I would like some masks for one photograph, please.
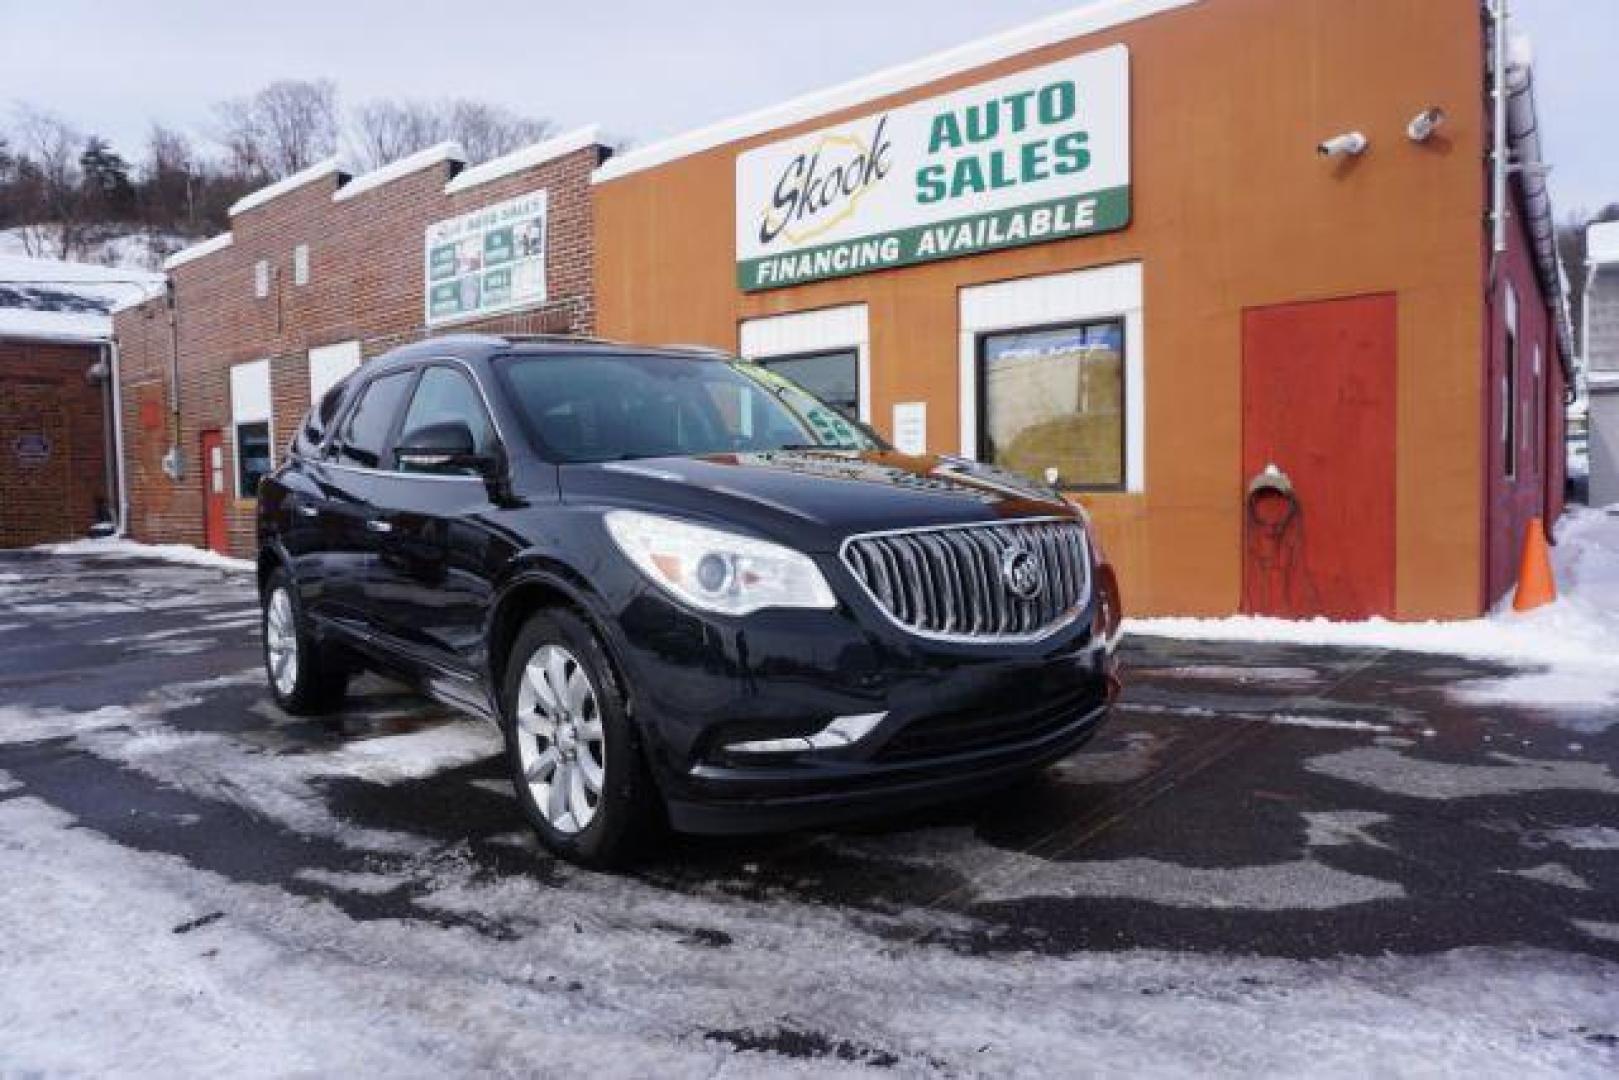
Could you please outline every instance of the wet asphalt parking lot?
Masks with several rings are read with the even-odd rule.
[[[1603,1074],[1619,1066],[1619,727],[1605,711],[1480,701],[1521,673],[1479,662],[1413,653],[1128,639],[1126,701],[1096,740],[1035,783],[922,813],[831,831],[745,839],[666,837],[633,874],[597,876],[551,860],[523,829],[491,729],[368,677],[336,723],[299,720],[277,711],[263,685],[252,575],[134,558],[0,553],[0,880],[0,1071],[283,1073],[377,1066],[401,1074],[694,1075],[885,1070],[956,1075],[1212,1072]]]

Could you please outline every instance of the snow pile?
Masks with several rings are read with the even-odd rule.
[[[99,557],[132,557],[156,559],[199,567],[231,571],[254,570],[254,561],[225,556],[211,551],[182,544],[148,544],[126,539],[104,538],[100,539],[82,539],[73,541],[38,545],[30,550],[46,554]]]
[[[1522,615],[1512,611],[1509,597],[1487,618],[1449,622],[1398,623],[1379,618],[1362,622],[1296,621],[1246,615],[1221,619],[1165,618],[1126,620],[1125,631],[1138,635],[1193,640],[1315,645],[1446,654],[1540,670],[1518,678],[1469,685],[1472,700],[1532,700],[1555,704],[1584,705],[1619,704],[1619,515],[1572,508],[1559,525],[1553,558],[1560,595],[1555,603]]]

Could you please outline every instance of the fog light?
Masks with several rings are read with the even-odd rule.
[[[726,752],[749,754],[775,754],[825,750],[851,745],[869,735],[887,716],[886,712],[837,717],[816,733],[806,736],[744,741],[725,745]]]

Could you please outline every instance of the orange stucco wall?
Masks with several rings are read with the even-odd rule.
[[[964,286],[1139,259],[1144,267],[1146,406],[1145,493],[1087,496],[1135,613],[1223,614],[1237,609],[1241,591],[1241,316],[1247,306],[1377,292],[1396,293],[1398,309],[1396,614],[1406,619],[1473,614],[1481,605],[1482,229],[1485,196],[1482,34],[1475,0],[1206,0],[1195,5],[1051,47],[878,101],[598,183],[596,291],[600,332],[627,340],[702,342],[734,349],[743,318],[863,301],[870,310],[873,419],[884,430],[896,401],[927,400],[930,450],[958,450],[958,290]],[[740,150],[1116,42],[1131,47],[1134,218],[1125,231],[748,295],[737,290],[734,273],[734,160]],[[1354,128],[1368,133],[1373,147],[1359,160],[1334,164],[1315,155],[1318,140]],[[1408,118],[1430,104],[1444,107],[1449,118],[1438,138],[1418,146],[1403,136]]]

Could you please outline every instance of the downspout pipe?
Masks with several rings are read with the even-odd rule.
[[[177,301],[173,278],[168,278],[164,284],[170,347],[169,397],[170,401],[170,427],[171,445],[166,461],[170,467],[166,470],[172,483],[180,481],[184,474],[184,458],[181,446],[182,430],[181,388],[177,317]]]
[[[1506,59],[1507,25],[1508,15],[1507,0],[1493,0],[1490,6],[1492,48],[1491,53],[1492,140],[1491,163],[1492,167],[1491,216],[1492,233],[1491,284],[1493,288],[1498,268],[1497,262],[1506,249],[1506,225],[1508,162]]]
[[[125,449],[121,384],[120,347],[115,335],[106,347],[110,372],[112,411],[112,427],[114,447],[114,471],[117,494],[115,535],[121,538],[128,535],[129,498],[125,465]]]
[[[97,344],[97,358],[92,370],[100,373],[100,391],[102,410],[103,483],[106,491],[105,502],[106,512],[113,518],[114,532],[118,532],[116,507],[118,490],[117,467],[118,451],[114,432],[115,418],[112,392],[114,378],[110,359],[111,337]]]

